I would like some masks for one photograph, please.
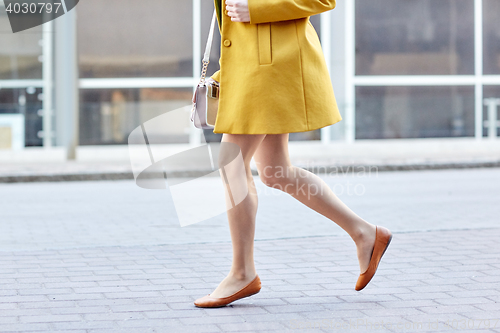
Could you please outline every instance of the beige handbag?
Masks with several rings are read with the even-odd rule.
[[[205,129],[214,129],[217,114],[219,98],[219,89],[220,91],[219,83],[211,78],[205,79],[207,68],[209,63],[209,59],[213,37],[216,15],[215,9],[204,55],[202,72],[200,80],[195,90],[192,101],[193,103],[190,120],[191,120],[196,128]]]

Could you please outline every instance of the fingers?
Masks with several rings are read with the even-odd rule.
[[[227,15],[231,17],[231,21],[237,21],[241,22],[244,18],[244,17],[241,12],[240,14],[238,11],[228,9],[228,11]]]
[[[233,16],[230,14],[237,15],[239,13],[239,9],[235,6],[233,6],[227,5],[226,8],[227,12],[228,10],[228,15],[231,16]]]
[[[229,11],[228,9],[228,16],[232,17],[231,18],[231,21],[240,21],[242,19],[239,14],[240,13],[238,13],[234,11]]]
[[[248,7],[242,3],[234,0],[226,0],[226,5],[227,15],[231,17],[231,21],[238,22],[249,22]]]

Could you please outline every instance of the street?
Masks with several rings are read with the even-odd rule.
[[[56,331],[77,332],[283,332],[287,331],[330,332],[344,324],[344,331],[450,331],[450,326],[465,325],[476,332],[500,332],[500,247],[497,242],[500,237],[500,168],[470,169],[377,172],[361,175],[347,171],[336,176],[320,175],[341,199],[360,216],[371,223],[389,228],[394,236],[374,278],[364,290],[357,292],[354,287],[359,271],[354,243],[340,227],[284,193],[264,186],[259,178],[255,177],[259,195],[255,250],[256,268],[264,286],[259,294],[235,302],[223,309],[199,309],[192,304],[195,299],[211,292],[229,271],[231,260],[231,243],[225,214],[196,224],[181,228],[168,190],[147,190],[137,187],[133,181],[105,181],[1,184],[0,249],[0,332]],[[417,329],[408,327],[419,323],[424,326]]]

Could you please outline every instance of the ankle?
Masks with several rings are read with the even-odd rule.
[[[232,278],[243,281],[255,277],[256,273],[255,270],[231,270],[229,274]]]
[[[352,237],[353,241],[358,245],[365,243],[366,241],[370,239],[372,232],[375,228],[375,226],[369,223],[367,223],[367,224],[357,229]]]

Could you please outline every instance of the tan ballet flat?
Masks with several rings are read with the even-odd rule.
[[[213,307],[221,307],[233,302],[239,299],[250,296],[256,294],[260,291],[261,287],[261,282],[258,274],[251,282],[241,289],[235,293],[231,295],[226,297],[220,298],[211,297],[209,294],[198,299],[193,303],[198,307],[210,308]]]
[[[392,233],[388,229],[381,226],[376,226],[376,238],[373,250],[371,256],[368,268],[365,272],[361,273],[356,283],[355,290],[359,291],[363,289],[371,280],[375,273],[378,267],[380,261],[382,257],[390,243],[392,239]]]

